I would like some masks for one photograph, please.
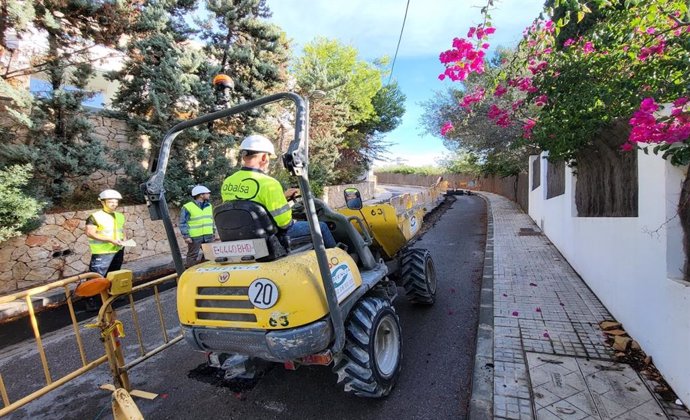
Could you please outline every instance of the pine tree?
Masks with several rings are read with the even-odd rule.
[[[47,35],[48,49],[42,57],[34,57],[29,67],[4,72],[2,87],[15,86],[8,109],[17,124],[4,129],[2,135],[4,141],[0,148],[0,165],[4,167],[19,164],[31,164],[34,169],[33,179],[30,185],[37,195],[45,197],[55,204],[61,204],[71,197],[75,186],[86,176],[106,166],[101,144],[91,136],[91,128],[81,102],[91,95],[85,88],[93,74],[90,51],[94,45],[110,45],[113,40],[117,40],[125,27],[130,10],[118,1],[87,2],[74,0],[18,2],[5,3],[10,7],[0,12],[0,27],[4,30],[1,40],[3,52],[7,49],[8,34],[11,29],[13,37],[22,38],[31,27]],[[16,79],[43,71],[49,80],[49,91],[33,99],[16,91]],[[29,129],[28,135],[17,128],[22,125]],[[18,13],[16,7],[20,2],[25,13]]]
[[[195,116],[198,112],[198,104],[191,92],[198,83],[197,72],[205,58],[202,52],[191,47],[188,42],[191,30],[184,21],[183,14],[195,10],[196,2],[169,0],[165,1],[149,0],[142,5],[141,12],[130,32],[131,37],[127,47],[127,58],[121,70],[110,74],[109,79],[120,81],[120,87],[113,100],[113,105],[128,122],[130,141],[137,146],[147,139],[150,144],[150,162],[155,167],[159,147],[165,132],[179,122],[183,116]],[[168,183],[166,187],[169,196],[179,201],[188,195],[188,187],[194,183],[190,167],[188,163],[189,151],[186,146],[190,138],[189,132],[185,132],[175,140],[168,169]],[[137,186],[146,179],[147,170],[139,164],[144,158],[144,149],[135,149],[139,152],[121,151],[115,156],[130,178],[117,186],[128,196],[141,198]]]
[[[151,142],[154,166],[160,143],[165,132],[178,122],[205,114],[218,109],[263,96],[283,82],[287,59],[284,39],[277,28],[261,20],[268,13],[263,1],[243,1],[236,5],[231,1],[206,1],[206,9],[210,14],[197,30],[186,25],[183,15],[198,6],[194,1],[150,1],[144,4],[141,16],[134,28],[134,39],[128,47],[128,59],[123,70],[111,76],[122,84],[113,104],[122,112],[127,114],[131,127],[132,141],[140,142],[143,135]],[[189,193],[193,185],[204,184],[213,191],[219,191],[221,182],[230,172],[232,152],[237,140],[249,132],[261,129],[261,123],[256,117],[263,114],[258,112],[250,116],[246,115],[187,130],[174,140],[166,176],[167,198],[179,204],[189,199]],[[128,152],[121,160],[131,178],[122,188],[134,194],[137,185],[146,178],[147,173]],[[212,84],[213,77],[222,72],[231,76],[236,86],[229,93],[229,103],[218,103]],[[189,40],[192,34],[200,35],[207,45],[202,49],[194,48],[195,43]]]
[[[204,25],[206,29],[202,35],[206,43],[206,49],[219,65],[217,71],[228,75],[234,80],[234,87],[230,93],[230,105],[253,100],[266,95],[285,83],[288,58],[287,43],[279,27],[266,21],[271,15],[265,0],[247,0],[239,2],[232,0],[207,0],[206,6],[210,14],[209,19]]]

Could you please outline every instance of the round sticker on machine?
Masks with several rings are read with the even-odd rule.
[[[353,274],[349,267],[346,263],[341,263],[331,269],[331,274],[337,297],[339,301],[348,296],[355,288],[355,282]]]
[[[253,281],[248,288],[248,295],[251,303],[256,307],[260,309],[267,309],[273,307],[276,303],[279,297],[279,293],[277,285],[269,279],[260,278]]]
[[[410,230],[412,234],[416,233],[417,229],[418,229],[418,225],[416,216],[412,215],[410,219]]]

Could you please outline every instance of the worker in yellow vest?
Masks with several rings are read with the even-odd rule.
[[[202,185],[197,185],[192,190],[191,195],[195,199],[183,205],[180,212],[179,225],[180,231],[188,247],[187,250],[186,262],[188,266],[194,265],[198,262],[200,250],[202,244],[212,242],[215,235],[215,228],[213,220],[213,208],[210,202],[210,190]]]
[[[102,209],[91,214],[86,221],[85,233],[89,240],[89,244],[92,255],[88,271],[97,273],[105,277],[108,272],[121,269],[124,257],[124,246],[125,238],[124,229],[125,219],[124,215],[116,210],[122,197],[117,190],[107,189],[98,194]]]
[[[124,258],[124,248],[125,238],[124,229],[125,219],[124,215],[116,210],[122,197],[118,191],[110,189],[105,189],[98,196],[102,209],[91,214],[86,220],[85,233],[88,238],[91,254],[91,258],[88,271],[100,274],[103,278],[111,271],[115,271],[121,268]],[[100,305],[96,296],[84,299],[85,310],[90,311],[98,311]]]
[[[271,157],[276,157],[274,145],[269,139],[262,135],[254,134],[245,138],[240,145],[240,155],[243,165],[240,169],[225,179],[221,188],[221,195],[223,202],[235,200],[251,200],[264,206],[271,216],[279,230],[291,239],[311,236],[308,221],[296,221],[292,219],[292,211],[287,199],[293,196],[300,191],[294,187],[284,191],[279,181],[267,174]],[[332,248],[336,246],[335,239],[325,222],[320,222],[325,248]]]

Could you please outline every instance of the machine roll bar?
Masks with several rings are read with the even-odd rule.
[[[295,129],[294,136],[282,158],[284,166],[292,175],[297,177],[298,183],[304,202],[306,214],[329,309],[330,317],[335,333],[334,351],[339,352],[343,348],[345,340],[344,322],[338,303],[334,285],[328,265],[328,260],[308,178],[308,104],[300,95],[289,92],[282,92],[254,100],[179,123],[170,129],[164,136],[157,161],[151,163],[149,170],[152,174],[147,181],[139,186],[145,198],[152,220],[162,220],[171,250],[176,272],[180,277],[185,270],[165,196],[164,180],[174,139],[184,130],[238,114],[254,108],[285,100],[293,101],[295,107]]]

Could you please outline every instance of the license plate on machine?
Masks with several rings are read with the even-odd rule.
[[[268,251],[265,239],[252,239],[250,240],[244,240],[208,243],[202,244],[203,251],[209,260],[216,260],[220,258],[226,259],[229,261],[245,261],[263,257],[268,255]]]

